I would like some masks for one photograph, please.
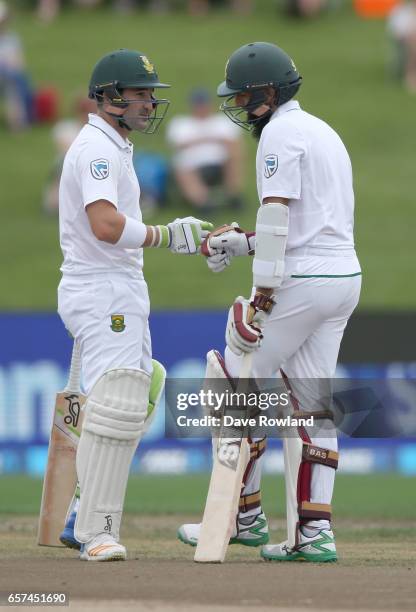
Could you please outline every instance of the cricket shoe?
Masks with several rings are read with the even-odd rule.
[[[322,562],[333,562],[337,561],[337,556],[334,535],[332,530],[322,530],[312,537],[307,537],[301,531],[299,535],[299,544],[293,548],[289,547],[287,541],[280,544],[263,546],[261,552],[261,557],[266,560],[273,561],[297,561]]]
[[[238,519],[238,528],[234,530],[234,533],[230,539],[230,544],[238,544],[255,547],[265,544],[269,541],[268,527],[267,520],[263,512],[256,515]],[[201,527],[201,523],[195,524],[185,524],[179,527],[177,534],[178,539],[184,543],[193,546],[197,545]]]
[[[81,544],[76,539],[74,533],[74,529],[77,512],[73,510],[69,515],[65,524],[64,530],[60,533],[59,539],[63,545],[69,548],[79,550],[81,549]]]
[[[82,544],[81,548],[80,559],[87,561],[99,561],[103,562],[110,561],[124,561],[127,557],[127,553],[125,547],[117,542],[112,536],[104,533],[100,533],[86,544]]]

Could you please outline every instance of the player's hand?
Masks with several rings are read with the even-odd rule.
[[[230,257],[246,256],[254,252],[254,234],[250,234],[241,229],[235,221],[230,225],[225,225],[218,228],[211,232],[201,246],[201,253],[207,257],[211,257],[219,253],[225,253]]]
[[[167,225],[170,233],[170,239],[169,248],[173,253],[189,255],[195,254],[199,252],[202,243],[212,230],[213,226],[210,222],[204,221],[190,216],[185,218],[178,218]]]
[[[206,261],[209,268],[212,272],[217,273],[222,272],[226,267],[230,265],[231,261],[231,257],[225,252],[220,252],[208,257],[207,257]],[[202,246],[201,251],[202,253]]]
[[[251,304],[249,300],[239,295],[231,307],[229,311],[228,319],[226,329],[226,342],[231,351],[237,355],[244,353],[249,353],[257,349],[260,345],[263,337],[262,330],[267,314],[263,311],[259,311]]]

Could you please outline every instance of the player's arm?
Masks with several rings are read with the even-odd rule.
[[[202,245],[201,252],[207,259],[208,267],[215,273],[223,271],[230,264],[233,257],[246,256],[255,255],[256,241],[256,232],[246,232],[239,227],[237,223],[233,223],[230,225],[224,225],[211,232]],[[263,205],[274,204],[289,205],[289,199],[277,197],[268,197],[263,200]]]
[[[268,257],[275,263],[275,277],[273,286],[266,286],[261,278],[257,279],[254,270],[260,264],[256,263],[256,254],[253,262],[253,278],[256,289],[256,294],[271,296],[275,293],[283,278],[284,258],[287,240],[288,226],[289,217],[287,208],[289,204],[289,199],[285,198],[270,196],[263,199],[263,207],[268,206],[273,207],[273,214],[270,215],[271,207],[262,213],[260,208],[257,219],[260,215],[266,217],[269,223],[257,234],[258,219],[256,225],[256,233],[259,243],[258,247],[257,262],[260,257],[260,252],[267,248],[264,242],[272,232],[272,237],[269,251],[275,248],[275,254],[268,253]],[[282,226],[275,226],[274,223],[282,223]],[[280,274],[276,273],[280,270]],[[258,284],[259,282],[264,284]]]
[[[256,228],[256,248],[253,260],[253,284],[255,288],[254,294],[250,300],[239,296],[229,310],[226,332],[226,340],[229,347],[235,354],[248,353],[258,348],[262,339],[262,329],[266,318],[271,312],[275,302],[274,297],[283,280],[284,266],[284,259],[287,240],[289,216],[288,199],[271,196],[264,199],[257,213]]]
[[[255,252],[253,260],[253,285],[256,289],[252,299],[238,297],[230,309],[227,323],[226,336],[227,345],[234,353],[239,354],[256,350],[262,339],[262,331],[266,318],[274,306],[274,297],[283,281],[284,267],[284,259],[287,241],[289,222],[289,208],[288,203],[292,200],[299,200],[301,196],[301,160],[307,149],[305,142],[294,126],[288,123],[283,125],[277,141],[273,136],[273,131],[266,132],[260,155],[263,160],[263,167],[259,167],[260,182],[259,189],[261,204],[257,213],[255,237]]]
[[[121,248],[136,249],[146,246],[151,247],[167,247],[174,253],[187,254],[194,254],[198,252],[201,243],[212,228],[212,224],[190,217],[183,219],[176,219],[165,226],[147,226],[137,219],[123,214],[117,209],[118,201],[118,185],[120,180],[121,164],[119,157],[112,146],[93,144],[85,146],[75,161],[75,169],[84,207],[87,214],[92,232],[97,239]]]
[[[123,248],[163,247],[168,248],[174,253],[187,254],[193,254],[197,253],[202,242],[213,227],[211,223],[191,217],[176,220],[164,226],[148,226],[138,220],[120,213],[110,201],[104,199],[100,199],[86,205],[86,211],[92,232],[97,239]]]

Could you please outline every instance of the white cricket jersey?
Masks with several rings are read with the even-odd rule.
[[[289,199],[289,229],[286,253],[289,257],[291,250],[306,247],[311,251],[321,249],[325,251],[342,251],[354,253],[353,223],[354,207],[354,197],[351,162],[345,146],[335,131],[323,121],[303,111],[297,101],[291,100],[277,109],[269,122],[263,130],[258,148],[256,165],[257,173],[257,186],[260,203],[267,197],[281,197]]]
[[[132,162],[133,146],[131,142],[123,137],[102,118],[94,114],[89,114],[89,123],[84,126],[70,147],[65,157],[59,191],[59,209],[60,241],[64,259],[61,270],[64,275],[77,275],[107,273],[124,273],[136,278],[143,278],[143,249],[127,249],[97,239],[92,232],[85,207],[96,200],[106,200],[112,203],[119,212],[140,221],[142,216],[139,204],[140,192],[139,185]]]

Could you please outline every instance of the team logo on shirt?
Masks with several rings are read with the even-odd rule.
[[[266,178],[269,178],[274,175],[278,168],[278,156],[275,154],[270,154],[266,156],[265,155],[264,164],[264,174]]]
[[[106,179],[109,175],[109,160],[101,158],[99,159],[93,160],[90,164],[91,173],[94,179],[101,180]]]
[[[113,314],[115,315],[111,315],[111,326],[112,331],[117,332],[123,332],[126,326],[124,322],[124,315],[118,314]]]

